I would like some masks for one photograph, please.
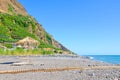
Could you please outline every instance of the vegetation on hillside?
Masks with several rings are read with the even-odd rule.
[[[14,13],[14,15],[2,13],[0,13],[0,44],[1,44],[6,47],[9,48],[14,48],[12,47],[13,43],[17,42],[17,41],[22,39],[28,36],[34,39],[39,41],[40,43],[41,44],[37,47],[40,49],[29,51],[27,51],[28,54],[29,52],[29,55],[32,51],[32,54],[40,52],[38,53],[42,54],[40,53],[44,54],[47,53],[45,54],[50,54],[54,52],[52,51],[46,51],[41,49],[44,48],[51,48],[55,50],[56,51],[61,50],[57,48],[55,48],[52,44],[52,39],[51,37],[47,32],[43,31],[44,33],[45,38],[47,41],[47,43],[38,38],[38,35],[37,37],[35,33],[36,29],[36,24],[34,19],[30,16],[16,15]],[[26,51],[16,49],[18,50],[14,51],[10,51],[8,50],[4,53],[7,54],[12,54],[20,52],[18,53],[22,52],[24,55],[24,53],[26,54]],[[30,33],[29,29],[30,27],[32,31]],[[12,11],[11,5],[9,10]],[[0,50],[0,53],[4,52],[2,51],[4,50]]]
[[[0,14],[0,28],[1,32],[0,30],[0,35],[1,39],[0,37],[1,40],[0,41],[5,42],[9,41],[9,42],[18,40],[23,38],[27,36],[29,36],[33,38],[37,39],[35,35],[30,33],[29,31],[28,33],[27,27],[29,27],[29,25],[32,25],[33,29],[35,26],[35,24],[27,17],[20,15],[12,15],[12,16],[8,14]]]
[[[52,54],[56,53],[69,52],[70,54],[70,51],[61,44],[54,39],[53,38],[52,36],[43,29],[42,25],[37,22],[34,18],[27,13],[25,9],[21,4],[16,1],[18,0],[6,0],[2,1],[2,0],[0,2],[1,3],[0,8],[0,56],[1,54],[8,55],[24,55],[43,54]]]

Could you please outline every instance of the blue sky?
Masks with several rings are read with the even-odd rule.
[[[110,55],[115,54],[119,54],[120,56],[120,4],[120,0],[29,0],[31,1],[25,0],[18,0],[19,2],[23,4],[29,14],[35,17],[38,22],[42,24],[46,31],[48,31],[52,36],[53,34],[54,38],[60,42],[68,48],[74,52],[75,52],[81,55],[88,54],[108,54]]]

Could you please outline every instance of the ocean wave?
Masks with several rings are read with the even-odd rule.
[[[89,59],[94,59],[94,57],[90,56]]]

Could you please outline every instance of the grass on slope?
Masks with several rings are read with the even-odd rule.
[[[41,49],[42,48],[52,48],[56,50],[58,50],[58,49],[52,46],[52,40],[51,36],[47,33],[48,32],[42,31],[45,32],[45,37],[48,42],[49,43],[44,42],[37,37],[35,33],[34,33],[36,28],[36,24],[34,20],[34,19],[31,18],[31,16],[14,15],[0,13],[0,44],[2,44],[2,45],[7,47],[8,48],[12,48],[12,44],[28,36],[39,41],[40,43],[39,48],[41,48],[38,50],[31,50],[27,51],[20,49],[22,50],[11,50],[11,51],[9,50],[5,51],[1,49],[0,50],[0,54],[18,54],[16,53],[20,54],[22,51],[22,54],[50,54],[54,53],[52,51],[48,51],[42,50]],[[31,27],[32,33],[28,30],[29,28],[30,27]]]

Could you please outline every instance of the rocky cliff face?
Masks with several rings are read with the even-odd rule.
[[[46,44],[48,44],[57,48],[59,48],[65,51],[70,51],[62,45],[46,32],[42,26],[42,25],[37,22],[33,17],[29,16],[29,15],[21,4],[17,2],[19,1],[15,0],[0,0],[0,14],[2,14],[0,17],[1,21],[0,19],[0,26],[5,26],[9,31],[7,32],[11,32],[9,33],[8,34],[12,33],[8,36],[11,38],[16,40],[15,37],[22,37],[20,38],[24,38],[26,35],[23,36],[22,34],[22,36],[18,33],[16,33],[17,32],[19,32],[24,28],[26,30],[27,34],[30,34],[27,36],[31,35],[35,35],[33,36],[37,37],[38,40],[44,42]],[[4,14],[9,14],[9,19],[2,19],[4,18],[3,15],[4,17],[3,13]],[[20,26],[19,29],[20,27],[19,31],[15,28],[13,31],[12,27],[13,28],[17,26]],[[17,19],[20,21],[14,20],[17,18],[16,17],[20,18],[21,19]],[[14,36],[14,34],[11,34],[13,33],[17,34],[16,35],[17,36]],[[17,15],[18,15],[20,16],[18,17]],[[14,32],[15,29],[16,30],[16,32],[15,31]],[[9,24],[9,28],[8,26]],[[13,16],[15,17],[12,17]],[[7,22],[8,21],[10,22]]]
[[[27,15],[27,13],[23,6],[20,4],[19,4],[17,0],[0,0],[0,12],[12,14],[12,13],[24,15]]]

